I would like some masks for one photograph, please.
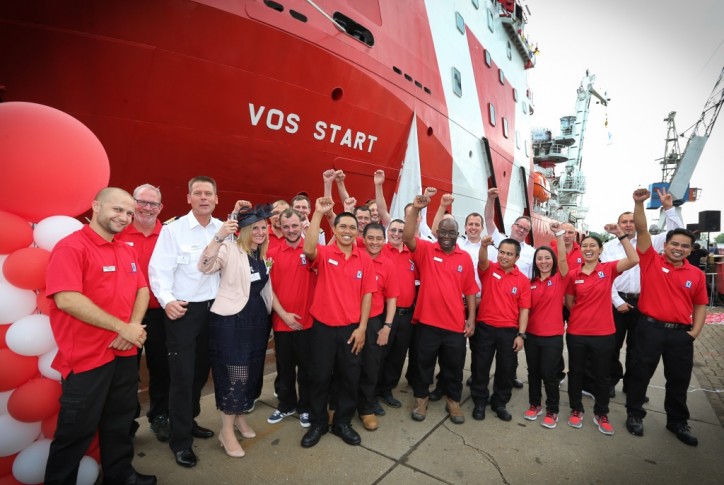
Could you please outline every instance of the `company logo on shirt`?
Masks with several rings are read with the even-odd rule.
[[[362,274],[363,274],[362,270],[359,270],[357,273],[357,279],[362,279]]]
[[[459,265],[458,268],[458,272],[461,273],[462,273],[463,269],[462,265]]]
[[[605,273],[602,271],[600,271],[596,274],[598,274],[599,278],[603,278],[605,277]]]
[[[306,266],[307,262],[305,254],[300,254],[301,264]]]
[[[691,288],[692,286],[692,282],[688,280],[687,280],[685,284],[686,288]]]
[[[413,272],[415,268],[415,264],[414,264],[413,260],[409,259],[411,260],[407,260],[410,262],[410,271]]]
[[[582,263],[582,258],[578,257],[580,258],[577,258],[577,263],[580,263],[578,264]]]
[[[553,284],[552,280],[550,280],[547,282],[547,286],[552,286]]]
[[[132,262],[131,265],[131,270],[132,272],[136,272],[136,266],[135,262]]]
[[[515,294],[513,295],[517,294],[517,287],[513,287],[512,290],[512,294]]]

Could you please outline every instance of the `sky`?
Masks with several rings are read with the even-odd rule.
[[[587,191],[583,201],[590,209],[586,221],[591,231],[602,232],[606,223],[615,221],[619,213],[633,209],[632,193],[637,188],[661,181],[662,173],[657,160],[664,155],[666,128],[664,119],[670,111],[676,111],[676,123],[679,134],[696,123],[724,65],[724,0],[700,0],[696,2],[665,0],[650,1],[526,0],[531,13],[527,29],[530,38],[540,51],[535,68],[530,70],[529,79],[535,102],[533,127],[548,127],[556,135],[559,131],[559,117],[574,113],[576,90],[588,69],[597,76],[595,86],[599,92],[605,91],[611,100],[607,108],[592,103],[584,142],[582,167],[587,179]],[[722,110],[691,180],[691,186],[702,189],[701,200],[683,205],[684,224],[697,223],[700,210],[724,210],[724,110]],[[646,211],[649,222],[658,218],[658,211]],[[680,137],[680,149],[684,151],[686,139]]]

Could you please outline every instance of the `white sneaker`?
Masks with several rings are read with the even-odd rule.
[[[272,414],[267,420],[267,422],[271,424],[275,424],[281,422],[285,417],[293,415],[295,413],[295,409],[288,412],[281,412],[281,411],[277,409]]]
[[[311,424],[309,418],[309,413],[301,413],[299,418],[300,424],[303,428],[309,428]]]

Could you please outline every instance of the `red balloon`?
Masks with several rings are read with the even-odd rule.
[[[37,294],[36,299],[37,308],[41,313],[45,315],[49,315],[50,303],[46,295],[45,289],[40,289]]]
[[[34,422],[41,421],[58,413],[60,409],[61,384],[56,381],[43,377],[35,379],[32,379],[20,386],[11,393],[7,404],[8,412],[15,420],[23,422]]]
[[[20,482],[11,474],[0,477],[0,485],[24,485]]]
[[[50,255],[50,252],[44,249],[33,247],[16,250],[7,257],[2,267],[3,273],[8,282],[17,287],[23,289],[34,290],[46,287],[45,275]]]
[[[0,324],[0,349],[4,349],[8,348],[5,338],[6,334],[10,327],[10,324]],[[2,475],[1,472],[0,475]]]
[[[77,216],[89,209],[94,196],[102,188],[107,186],[110,176],[110,166],[106,152],[97,137],[82,123],[68,114],[44,105],[22,102],[0,102],[0,158],[3,162],[3,172],[0,181],[0,209],[37,222],[51,215]]]
[[[39,375],[38,366],[38,356],[22,356],[15,353],[9,349],[0,349],[0,392],[8,391],[15,389],[30,379]]]
[[[33,230],[29,223],[22,218],[14,214],[0,210],[0,227],[4,228],[0,232],[0,254],[9,254],[16,250],[30,246],[33,241]]]
[[[0,477],[7,475],[12,473],[12,465],[14,460],[18,453],[12,455],[4,457],[0,457]]]
[[[59,413],[57,413],[43,420],[41,424],[41,430],[45,438],[53,440],[55,432],[57,428],[57,422]]]

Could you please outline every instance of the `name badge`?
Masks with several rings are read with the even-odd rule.
[[[261,279],[260,273],[251,273],[251,278],[249,279],[253,282],[258,281]]]
[[[531,285],[531,290],[533,290],[537,289],[537,285],[533,285],[532,287]]]
[[[501,276],[495,272],[492,273],[493,277],[494,277],[499,280],[501,279]]]
[[[443,259],[438,257],[433,257],[433,260],[437,262],[443,262]]]
[[[328,259],[328,263],[336,266],[338,265],[338,262],[337,261],[332,259]]]
[[[116,267],[114,266],[103,266],[103,272],[114,272],[116,271]]]
[[[134,242],[130,241],[126,241],[126,244],[132,247],[134,246]]]
[[[662,267],[662,270],[663,272],[668,274],[670,270],[668,268]]]
[[[578,284],[583,284],[584,282],[584,280],[575,280],[575,282],[573,283]]]

